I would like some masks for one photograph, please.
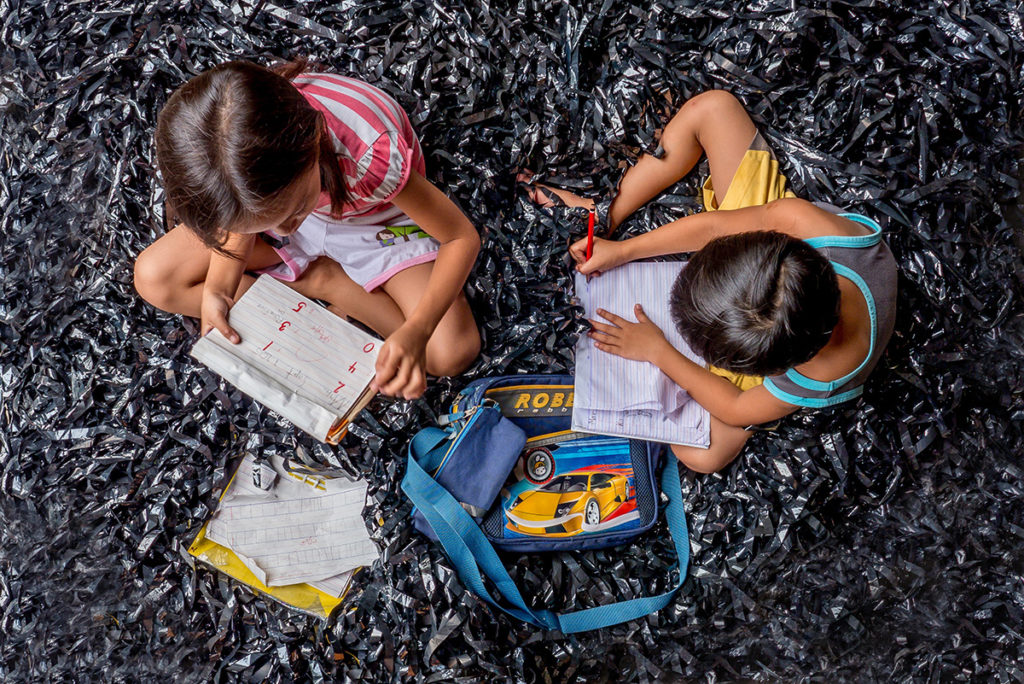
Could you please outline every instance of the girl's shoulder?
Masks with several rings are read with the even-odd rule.
[[[375,97],[383,96],[391,99],[383,90],[361,79],[339,73],[325,72],[305,72],[296,76],[292,80],[293,85],[301,91],[313,89],[349,96],[368,95]]]
[[[367,135],[373,134],[404,132],[407,127],[407,115],[394,98],[378,87],[352,77],[333,73],[310,72],[301,74],[293,79],[292,83],[312,105],[327,116],[336,134],[341,135],[341,131],[357,127],[352,130],[362,139],[367,140]]]
[[[292,80],[297,83],[307,83],[318,80],[335,81],[348,81],[366,84],[359,79],[340,73],[323,71],[305,71],[295,76]]]

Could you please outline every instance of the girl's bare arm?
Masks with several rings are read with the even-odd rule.
[[[480,238],[473,224],[449,198],[421,175],[413,171],[403,190],[394,198],[394,204],[407,214],[418,226],[441,244],[425,290],[418,304],[402,326],[388,337],[377,362],[377,374],[373,386],[389,395],[411,397],[419,396],[425,388],[426,361],[425,356],[426,345],[441,319],[458,296],[474,263],[480,247]]]
[[[480,247],[480,239],[477,230],[451,199],[421,175],[413,171],[406,186],[394,199],[394,204],[404,211],[423,230],[440,243],[437,259],[426,290],[419,304],[407,321],[432,332],[460,292],[474,263]]]
[[[210,261],[204,285],[201,306],[201,334],[205,335],[211,328],[216,328],[229,340],[236,343],[240,341],[240,337],[228,323],[228,313],[234,302],[234,298],[256,239],[256,234],[244,234],[230,233],[222,249],[235,257],[223,254],[215,250],[210,250]]]

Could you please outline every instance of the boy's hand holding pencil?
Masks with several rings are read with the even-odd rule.
[[[589,276],[595,276],[631,260],[628,255],[624,246],[626,241],[613,241],[589,235],[580,239],[571,245],[569,249],[571,256],[576,263],[577,272]]]

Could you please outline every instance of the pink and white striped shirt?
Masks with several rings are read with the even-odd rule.
[[[364,223],[371,215],[375,221],[387,220],[402,213],[390,202],[405,186],[413,169],[424,175],[425,165],[421,147],[407,115],[394,99],[378,88],[354,78],[324,73],[305,73],[293,79],[293,83],[312,106],[324,114],[343,175],[349,199],[342,208],[342,220]],[[329,215],[331,209],[329,196],[323,192],[316,212]]]

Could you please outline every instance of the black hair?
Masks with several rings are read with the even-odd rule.
[[[784,234],[769,231],[743,233],[715,239],[694,255],[673,284],[670,300],[671,313],[678,329],[692,349],[712,365],[744,375],[774,375],[810,360],[827,342],[839,319],[839,293],[837,277],[829,261],[805,242]]]
[[[332,211],[340,211],[346,197],[340,171],[323,117],[289,81],[307,66],[304,59],[272,69],[244,61],[228,62],[207,70],[176,89],[160,113],[156,133],[156,151],[170,212],[188,226],[207,246],[219,250],[230,230],[274,210],[281,194],[315,163],[319,165],[322,185],[331,198]]]

